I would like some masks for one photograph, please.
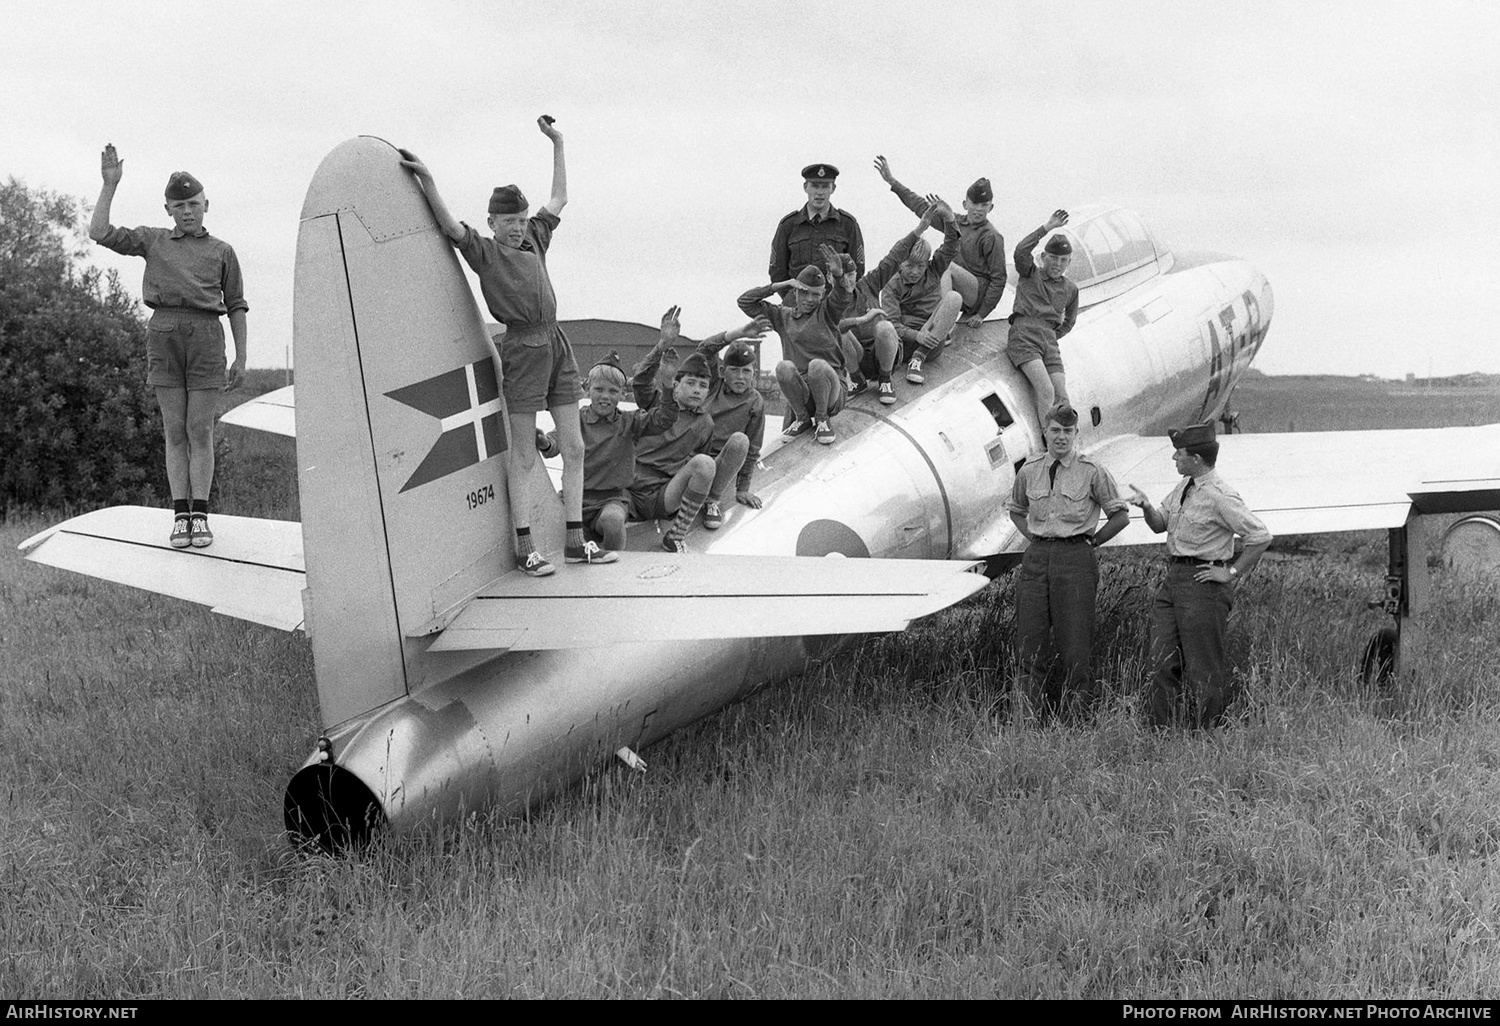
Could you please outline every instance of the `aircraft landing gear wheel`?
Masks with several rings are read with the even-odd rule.
[[[1383,686],[1389,682],[1395,669],[1398,640],[1398,634],[1395,628],[1386,627],[1377,631],[1370,639],[1365,648],[1361,663],[1361,680],[1368,685]]]

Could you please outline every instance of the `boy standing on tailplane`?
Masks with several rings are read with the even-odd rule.
[[[116,252],[146,258],[141,297],[152,312],[148,332],[148,384],[154,388],[163,419],[167,476],[175,510],[169,542],[175,548],[206,547],[214,540],[208,524],[208,503],[214,470],[213,421],[217,394],[238,387],[243,377],[247,350],[246,303],[239,263],[232,247],[208,234],[202,223],[209,204],[201,184],[189,172],[173,172],[165,188],[165,208],[175,225],[170,229],[141,226],[128,230],[109,223],[112,200],[123,173],[123,163],[110,143],[101,154],[102,189],[89,226],[90,239]],[[226,374],[223,327],[218,318],[227,314],[234,341],[236,357]]]
[[[528,216],[529,204],[516,185],[495,187],[488,203],[488,224],[495,238],[485,238],[453,216],[436,189],[432,175],[423,162],[408,150],[401,150],[402,162],[416,177],[438,224],[478,277],[489,312],[504,329],[499,345],[510,431],[506,479],[518,566],[531,577],[553,574],[554,566],[535,547],[530,534],[529,482],[538,459],[536,444],[536,413],[545,408],[552,414],[563,461],[562,492],[566,522],[565,560],[569,563],[611,563],[618,554],[584,538],[582,511],[585,451],[578,404],[582,394],[574,352],[557,322],[556,299],[544,259],[567,197],[563,139],[550,116],[542,115],[536,125],[552,141],[554,158],[551,197],[535,216]]]

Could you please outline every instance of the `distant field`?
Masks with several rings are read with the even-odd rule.
[[[1234,393],[1232,407],[1240,412],[1242,430],[1249,432],[1308,431],[1377,428],[1430,427],[1500,423],[1500,387],[1427,389],[1400,382],[1352,378],[1255,375],[1241,381]]]
[[[1097,670],[1107,695],[1094,725],[1049,729],[1010,714],[1011,585],[1008,580],[902,634],[868,640],[827,666],[713,716],[646,751],[647,775],[608,770],[522,821],[481,818],[342,860],[294,854],[281,831],[280,793],[319,732],[310,654],[304,639],[19,560],[14,546],[49,518],[0,525],[0,994],[30,997],[673,997],[1496,998],[1500,960],[1500,585],[1435,573],[1432,660],[1419,678],[1371,691],[1352,672],[1362,643],[1384,619],[1364,606],[1383,586],[1384,535],[1319,540],[1309,553],[1271,552],[1241,592],[1231,625],[1239,698],[1229,728],[1210,736],[1157,733],[1139,724],[1145,615],[1160,563],[1151,553],[1104,553]],[[1500,420],[1500,397],[1488,394],[1465,420],[1446,394],[1425,405],[1364,382],[1263,378],[1242,387],[1236,403],[1252,429],[1403,426]],[[229,512],[295,517],[291,442],[234,433],[222,505]]]

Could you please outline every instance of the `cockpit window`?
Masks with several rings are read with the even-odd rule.
[[[1087,285],[1104,282],[1162,259],[1165,255],[1144,222],[1134,212],[1121,208],[1100,211],[1078,219],[1062,230],[1074,241],[1073,259],[1068,271],[1068,277],[1081,288]]]

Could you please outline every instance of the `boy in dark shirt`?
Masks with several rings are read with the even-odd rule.
[[[214,539],[208,524],[208,502],[214,470],[213,422],[217,393],[238,387],[243,375],[247,348],[246,303],[239,263],[231,246],[209,235],[202,223],[209,204],[201,184],[189,172],[173,172],[165,188],[165,208],[175,224],[172,229],[141,226],[129,230],[110,224],[110,205],[124,170],[112,143],[101,154],[102,189],[89,226],[92,240],[120,254],[145,257],[142,298],[152,312],[148,335],[148,383],[155,390],[163,421],[167,475],[175,512],[169,542],[174,548],[209,546]],[[236,357],[226,376],[223,328],[218,318],[227,314],[235,345]]]
[[[535,414],[545,407],[553,416],[563,461],[562,491],[566,522],[565,560],[569,563],[610,563],[617,558],[613,551],[585,545],[582,512],[585,449],[580,426],[578,370],[571,346],[557,322],[556,299],[544,259],[568,197],[562,136],[545,114],[536,123],[552,143],[554,156],[552,191],[548,203],[533,217],[528,217],[529,204],[520,189],[512,184],[493,189],[488,208],[488,224],[495,238],[486,239],[451,215],[424,163],[408,150],[401,150],[403,163],[417,178],[437,222],[478,277],[489,312],[505,328],[499,347],[503,372],[503,389],[511,428],[506,467],[507,494],[516,538],[517,564],[530,576],[547,576],[555,567],[535,547],[530,534],[528,481],[537,462]]]
[[[932,219],[944,225],[944,243],[934,255],[926,240],[918,238],[898,267],[898,273],[887,281],[882,292],[881,303],[903,345],[903,353],[908,358],[907,382],[914,384],[924,384],[923,361],[948,342],[963,302],[958,292],[945,287],[945,274],[958,248],[959,237],[951,209],[940,200],[936,200]]]
[[[717,530],[726,520],[722,506],[729,480],[735,480],[735,501],[751,508],[760,508],[763,502],[749,489],[763,442],[766,403],[755,386],[755,350],[742,339],[759,337],[770,327],[768,322],[758,319],[740,328],[713,335],[699,343],[697,350],[707,358],[712,381],[705,409],[713,419],[713,431],[709,444],[709,454],[715,458],[716,471],[703,512],[704,525],[707,530]]]
[[[1058,209],[1047,222],[1018,243],[1014,256],[1018,279],[1007,344],[1007,356],[1029,379],[1035,394],[1039,423],[1045,424],[1046,412],[1056,404],[1067,405],[1066,381],[1058,341],[1072,330],[1077,316],[1078,288],[1065,276],[1071,261],[1072,246],[1065,236],[1057,235],[1048,241],[1038,266],[1031,252],[1044,235],[1068,223],[1068,212]]]

